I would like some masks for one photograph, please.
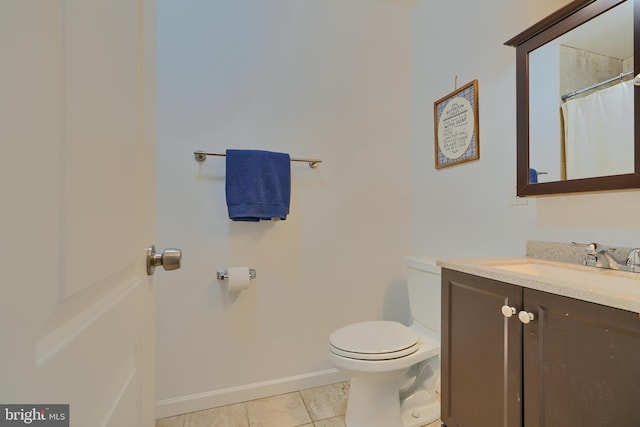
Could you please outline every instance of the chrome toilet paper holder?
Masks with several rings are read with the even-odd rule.
[[[227,280],[229,277],[228,270],[226,269],[222,269],[217,271],[217,276],[218,280]],[[256,270],[254,269],[249,269],[249,275],[251,280],[256,278]]]

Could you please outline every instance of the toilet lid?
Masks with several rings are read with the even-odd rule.
[[[331,351],[340,356],[363,360],[382,360],[402,357],[413,353],[418,350],[419,336],[407,327],[400,323],[392,321],[370,321],[352,324],[339,329],[332,333],[329,339]]]

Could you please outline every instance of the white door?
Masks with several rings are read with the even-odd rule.
[[[154,0],[0,0],[0,279],[0,404],[23,404],[26,412],[34,404],[70,404],[70,426],[154,426],[154,387],[155,293],[153,279],[145,273],[145,248],[154,241],[155,15]],[[0,426],[7,415],[3,409],[0,413]]]

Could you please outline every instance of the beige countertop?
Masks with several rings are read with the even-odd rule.
[[[446,268],[520,286],[630,311],[640,313],[640,273],[632,273],[584,266],[576,264],[544,260],[531,257],[496,257],[492,258],[452,259],[437,260],[437,265]]]

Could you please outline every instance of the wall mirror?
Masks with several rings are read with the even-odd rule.
[[[635,188],[640,187],[640,95],[640,77],[640,60],[635,52],[640,45],[640,0],[575,0],[505,43],[516,48],[517,114],[517,195],[523,196]]]

